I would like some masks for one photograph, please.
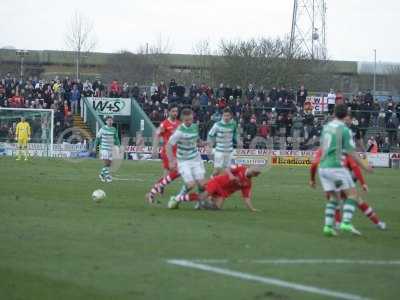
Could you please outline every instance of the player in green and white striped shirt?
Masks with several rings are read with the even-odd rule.
[[[211,129],[208,134],[208,144],[211,149],[215,143],[214,156],[214,167],[213,176],[216,176],[225,170],[230,170],[234,147],[234,143],[238,140],[237,137],[237,124],[232,118],[232,112],[228,107],[223,110],[222,120],[215,123]]]
[[[328,236],[334,236],[336,233],[333,227],[335,209],[339,204],[341,197],[339,192],[343,192],[346,196],[343,208],[343,219],[340,228],[343,231],[355,234],[361,234],[354,227],[351,222],[355,211],[357,194],[352,177],[348,169],[344,167],[344,163],[345,155],[349,155],[356,161],[359,166],[368,171],[370,170],[364,166],[355,150],[355,144],[350,130],[344,122],[348,112],[346,105],[340,104],[335,107],[335,119],[324,126],[321,136],[321,145],[323,153],[321,159],[319,167],[319,177],[324,191],[327,195],[329,200],[326,205],[325,212],[325,225],[323,229],[324,234]]]
[[[168,158],[170,165],[170,170],[173,170],[177,168],[185,184],[187,192],[197,186],[200,193],[204,191],[205,179],[205,170],[204,165],[197,147],[197,143],[199,139],[199,132],[198,125],[193,123],[193,113],[191,109],[186,108],[181,111],[181,119],[182,123],[170,138],[166,148]],[[171,208],[177,208],[177,202],[175,201],[175,197],[171,197],[170,201],[167,205]],[[177,144],[177,158],[174,157],[173,152],[173,146]]]
[[[99,175],[100,180],[104,182],[111,182],[112,180],[109,169],[111,165],[112,159],[112,154],[114,145],[121,145],[118,136],[117,129],[111,125],[113,125],[113,120],[112,116],[106,116],[106,125],[101,128],[98,132],[96,136],[95,145],[95,150],[98,144],[100,144],[100,157],[104,162],[104,166],[101,171]]]

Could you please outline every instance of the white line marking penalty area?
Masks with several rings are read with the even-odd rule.
[[[259,276],[232,270],[212,266],[204,264],[196,263],[188,260],[184,260],[170,259],[167,263],[187,268],[190,268],[237,278],[249,281],[258,282],[263,284],[276,286],[298,291],[321,295],[330,297],[338,299],[353,300],[367,300],[367,298],[353,294],[345,293],[311,286],[285,281],[271,277]]]

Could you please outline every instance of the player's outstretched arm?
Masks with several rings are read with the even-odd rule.
[[[175,170],[176,168],[176,160],[173,154],[173,144],[169,142],[168,142],[166,147],[166,151],[169,163],[169,166],[170,170]]]
[[[367,172],[371,173],[372,172],[372,168],[368,165],[365,165],[357,153],[353,151],[347,154],[349,155],[354,159],[358,166],[359,166],[364,170]]]
[[[114,137],[114,145],[118,146],[122,145],[121,144],[118,134],[117,130],[115,130]]]
[[[237,124],[236,123],[235,129],[233,135],[233,143],[236,144],[236,149],[242,149],[243,147],[243,143],[241,134],[241,130]]]
[[[236,177],[233,173],[231,169],[231,167],[229,167],[224,170],[225,172],[228,176],[231,181],[237,181],[239,180],[238,177]]]
[[[100,135],[98,134],[95,139],[94,142],[94,143],[93,147],[92,152],[96,153],[97,146],[99,145],[100,141]]]
[[[243,200],[247,208],[252,212],[259,212],[261,211],[255,208],[254,207],[253,205],[250,197],[246,197],[244,198],[243,199]]]
[[[206,143],[207,150],[207,154],[209,155],[212,154],[212,150],[214,146],[214,138],[213,138],[209,136],[208,137]]]
[[[310,182],[309,180],[310,187],[315,188],[316,186],[316,180],[315,180],[317,168],[318,168],[318,164],[317,164],[313,162],[311,165],[310,170]]]
[[[207,154],[211,154],[213,148],[215,144],[217,132],[217,126],[215,123],[210,130],[207,136],[207,146],[209,153]]]
[[[355,144],[351,136],[350,129],[346,128],[345,129],[343,133],[343,147],[347,154],[351,156],[360,167],[364,170],[368,172],[372,172],[372,168],[370,166],[366,166],[361,160],[357,152],[355,152]]]

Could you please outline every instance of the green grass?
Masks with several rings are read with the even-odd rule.
[[[251,263],[255,259],[343,258],[347,259],[400,260],[400,209],[398,181],[399,170],[379,169],[367,178],[371,189],[366,198],[389,226],[386,232],[378,231],[359,212],[353,223],[364,233],[362,237],[343,235],[336,238],[327,238],[322,235],[322,225],[324,200],[320,190],[314,191],[307,187],[308,171],[304,168],[273,168],[255,180],[254,205],[263,212],[251,213],[245,209],[238,196],[228,200],[224,212],[194,211],[189,204],[178,210],[169,210],[164,207],[150,207],[144,201],[144,195],[160,172],[159,163],[139,162],[124,162],[116,175],[127,180],[106,184],[100,183],[97,177],[101,162],[92,160],[75,162],[60,160],[35,159],[27,162],[0,158],[0,299],[222,299],[324,299],[322,296],[276,287],[211,273],[167,264],[167,258],[192,259],[229,259],[228,263],[215,266],[262,276],[267,276],[298,283],[355,294],[374,299],[397,299],[400,293],[400,265],[385,266],[347,265],[273,265]],[[99,204],[91,201],[91,192],[97,188],[105,189],[107,199]],[[169,187],[163,199],[165,204],[169,195],[177,191],[180,181]]]

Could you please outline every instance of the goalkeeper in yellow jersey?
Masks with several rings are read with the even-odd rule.
[[[17,124],[16,129],[15,137],[17,141],[18,145],[16,146],[18,147],[17,152],[17,156],[16,160],[20,160],[23,152],[25,157],[25,161],[28,160],[28,142],[30,139],[31,133],[31,129],[29,123],[27,122],[26,121],[24,117],[21,117],[21,121]]]

